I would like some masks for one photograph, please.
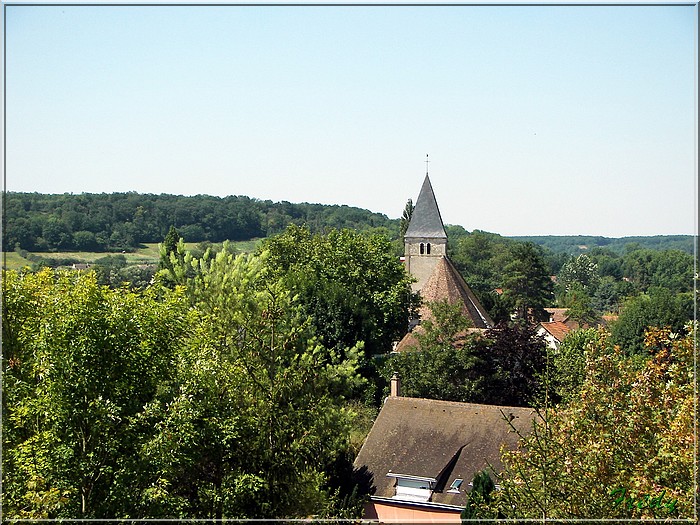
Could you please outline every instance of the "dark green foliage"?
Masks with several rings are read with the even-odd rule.
[[[505,267],[503,284],[504,292],[504,299],[509,302],[518,319],[525,320],[530,315],[537,319],[547,318],[542,309],[552,304],[553,298],[553,284],[551,280],[548,267],[544,259],[542,249],[531,243],[522,244],[516,242],[510,246],[510,260]]]
[[[624,256],[623,270],[625,276],[629,278],[639,291],[646,292],[651,287],[663,287],[675,293],[687,292],[693,290],[693,279],[694,263],[692,255],[676,250],[655,251],[644,249],[631,251]]]
[[[692,293],[675,294],[665,288],[651,288],[649,292],[629,299],[623,304],[619,318],[611,326],[612,340],[614,344],[619,345],[626,354],[646,354],[643,342],[645,333],[648,327],[662,328],[667,327],[676,332],[680,331],[685,324],[693,319],[693,308]]]
[[[177,250],[179,242],[183,239],[177,229],[173,226],[171,226],[160,247],[160,257],[159,268],[160,270],[173,268],[173,263],[171,260],[171,255],[177,256],[178,250]]]
[[[617,254],[622,254],[629,249],[628,245],[634,248],[645,248],[655,250],[665,250],[669,249],[680,250],[690,254],[694,252],[693,235],[668,235],[666,236],[626,237],[618,238],[611,238],[599,236],[529,236],[509,237],[520,242],[532,242],[556,252],[561,252],[573,255],[577,255],[584,252],[592,251],[596,248],[603,248]]]
[[[569,286],[569,288],[560,301],[561,306],[567,308],[567,315],[573,320],[582,325],[593,325],[598,321],[599,315],[593,307],[593,301],[589,293],[582,284],[575,282]]]
[[[412,200],[413,199],[409,199],[404,209],[402,216],[400,220],[400,228],[399,239],[403,239],[404,235],[407,230],[411,220],[414,207]]]
[[[464,509],[460,515],[461,519],[468,519],[488,518],[492,516],[484,515],[484,506],[488,505],[491,501],[491,494],[495,488],[495,483],[491,478],[487,470],[483,470],[476,473],[472,481],[472,489],[467,495],[467,501]]]
[[[418,346],[415,351],[409,351],[391,355],[382,368],[382,375],[388,380],[394,372],[398,372],[402,383],[402,394],[406,396],[457,401],[472,401],[480,398],[483,386],[481,382],[478,349],[483,342],[474,336],[468,336],[465,331],[470,326],[470,322],[461,312],[460,307],[443,303],[431,303],[430,308],[433,316],[432,320],[424,321],[420,328],[415,330]]]
[[[400,260],[392,255],[388,238],[377,235],[364,235],[348,230],[331,230],[326,235],[314,234],[307,228],[290,226],[285,233],[267,240],[260,249],[269,252],[268,265],[273,274],[283,279],[287,286],[299,296],[305,312],[310,316],[318,334],[329,348],[353,347],[359,341],[363,341],[367,355],[388,352],[392,342],[400,338],[406,330],[408,318],[418,299],[410,292],[410,281]]]
[[[128,251],[137,248],[139,244],[161,242],[173,225],[189,242],[209,241],[214,242],[249,240],[281,233],[289,224],[306,225],[314,232],[323,231],[330,228],[349,228],[361,230],[384,228],[395,238],[398,234],[398,220],[390,220],[383,215],[352,207],[314,204],[262,201],[241,196],[216,197],[201,195],[191,197],[130,193],[63,195],[7,192],[4,196],[3,250],[13,250],[15,246],[32,251],[82,250],[87,251]]]
[[[597,345],[601,339],[601,333],[594,328],[572,331],[562,343],[557,350],[550,351],[551,363],[551,386],[555,401],[569,402],[577,396],[585,377],[586,352],[593,345]]]
[[[485,377],[480,402],[508,406],[533,406],[537,401],[537,395],[543,390],[542,377],[546,367],[546,344],[543,338],[536,333],[536,327],[528,324],[520,323],[502,323],[485,333],[488,344],[481,348],[480,356],[483,369],[478,371],[479,375]]]
[[[537,401],[537,396],[542,390],[542,375],[546,366],[545,340],[535,334],[535,328],[524,324],[509,324],[503,323],[481,335],[464,333],[468,323],[458,308],[435,302],[431,307],[435,320],[424,323],[416,332],[420,351],[409,351],[391,355],[382,368],[382,373],[386,380],[396,371],[401,376],[403,396],[511,406],[529,406]]]
[[[605,314],[609,312],[618,312],[619,305],[626,296],[631,294],[633,290],[633,285],[625,281],[615,281],[611,276],[606,276],[601,278],[597,289],[591,303],[593,310],[599,314]]]
[[[510,260],[510,246],[514,242],[499,235],[476,230],[471,233],[466,232],[461,226],[448,226],[448,254],[458,270],[463,276],[470,287],[495,322],[509,319],[511,312],[512,305],[495,291],[503,288],[505,279],[504,268]]]

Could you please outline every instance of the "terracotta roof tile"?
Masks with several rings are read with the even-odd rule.
[[[557,341],[562,342],[564,339],[572,330],[567,324],[557,321],[552,322],[540,323],[541,326],[554,337]]]
[[[450,304],[460,304],[465,315],[472,320],[475,328],[487,328],[493,325],[491,318],[449,259],[443,255],[437,263],[432,273],[420,291],[423,304],[419,311],[422,320],[431,318],[431,313],[427,303],[432,302],[446,301]]]

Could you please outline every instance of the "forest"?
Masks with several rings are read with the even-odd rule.
[[[147,216],[161,216],[162,225],[142,226],[152,237],[134,237],[134,242],[160,242],[159,262],[146,269],[127,266],[122,253],[102,254],[102,261],[81,272],[37,262],[20,270],[3,270],[2,334],[3,516],[10,519],[111,518],[241,519],[246,518],[360,518],[369,487],[354,475],[352,463],[384,399],[391,374],[400,372],[404,395],[467,402],[536,407],[543,420],[518,450],[502,451],[503,472],[486,474],[502,487],[497,491],[478,481],[462,516],[476,518],[688,518],[693,513],[694,313],[696,299],[694,255],[677,248],[654,249],[630,242],[621,250],[598,245],[571,252],[448,225],[448,256],[493,317],[496,326],[482,333],[469,333],[469,321],[455,308],[443,303],[429,304],[434,316],[419,337],[422,351],[391,355],[392,344],[403,336],[419,304],[401,260],[400,221],[345,207],[288,204],[273,230],[249,230],[263,239],[251,253],[240,253],[225,239],[236,240],[229,230],[224,237],[188,237],[195,222],[175,221],[154,195]],[[548,348],[532,323],[549,307],[561,307],[580,325],[556,351]],[[64,196],[60,215],[38,194],[17,194],[15,215],[6,218],[8,224],[23,216],[25,225],[64,216],[74,196]],[[102,227],[85,218],[64,232],[91,232],[111,240],[116,208],[105,201]],[[199,206],[228,201],[227,218],[238,208],[254,208],[260,229],[276,204],[202,197]],[[124,194],[124,201],[143,205],[143,196]],[[664,506],[648,503],[663,492]],[[103,249],[129,246],[108,240]]]
[[[135,192],[104,194],[49,194],[6,192],[3,197],[3,224],[2,241],[3,251],[24,250],[31,252],[81,251],[112,252],[130,251],[145,243],[160,243],[173,225],[189,243],[235,241],[266,237],[280,233],[290,224],[305,225],[315,232],[346,228],[362,231],[377,229],[395,239],[399,237],[399,219],[389,219],[384,215],[349,206],[264,201],[242,196],[215,197],[206,195],[188,196],[141,194]],[[532,242],[556,253],[579,254],[584,249],[605,248],[620,255],[631,246],[660,250],[673,249],[693,253],[693,237],[689,235],[611,238],[601,237],[568,236],[513,237],[517,242]]]
[[[7,192],[3,198],[4,214],[2,245],[5,252],[20,249],[32,252],[69,251],[121,252],[134,250],[142,243],[160,243],[173,225],[190,242],[216,242],[245,240],[270,236],[282,232],[289,224],[306,225],[314,232],[329,228],[362,230],[381,228],[398,231],[398,221],[389,220],[386,216],[349,206],[263,201],[241,196],[216,197],[203,195],[188,197],[183,196],[128,193],[96,194],[48,194]]]

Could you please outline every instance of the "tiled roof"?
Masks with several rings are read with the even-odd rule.
[[[618,320],[619,316],[618,314],[607,314],[602,316],[602,319],[603,325],[609,325],[609,324]]]
[[[423,328],[420,326],[416,326],[413,330],[406,333],[402,339],[398,343],[394,349],[394,352],[404,352],[417,351],[421,348],[417,338],[416,339],[416,334],[422,332]]]
[[[562,342],[564,339],[572,330],[568,325],[563,322],[557,321],[552,322],[544,322],[539,324],[557,340],[557,341]]]
[[[407,333],[397,344],[393,351],[399,353],[403,352],[420,351],[420,344],[416,335],[424,333],[424,329],[420,324],[412,330]],[[454,346],[459,347],[463,347],[466,341],[468,335],[476,333],[482,333],[486,330],[478,328],[468,328],[465,332],[457,334],[458,339]]]
[[[433,302],[446,301],[450,304],[461,304],[463,312],[473,323],[475,328],[487,328],[493,325],[491,318],[459,273],[447,257],[442,256],[436,265],[431,275],[425,283],[420,292],[423,304],[419,311],[421,319],[428,319],[432,316],[426,303]]]
[[[405,234],[405,238],[435,238],[446,239],[447,237],[433,190],[427,174],[415,205],[410,222]]]
[[[475,473],[491,465],[497,470],[501,470],[500,453],[501,444],[514,448],[519,439],[504,417],[509,419],[514,427],[524,435],[532,430],[532,422],[536,415],[535,410],[528,408],[506,407],[403,397],[388,397],[384,404],[354,463],[356,470],[365,469],[373,476],[374,496],[391,498],[395,495],[394,478],[387,477],[387,473],[437,479],[437,486],[431,497],[431,502],[452,505],[464,505],[466,501],[466,490]],[[446,492],[454,478],[464,479],[462,489],[457,494]]]
[[[544,308],[545,311],[549,313],[551,321],[565,322],[569,317],[567,313],[569,309],[565,308]]]

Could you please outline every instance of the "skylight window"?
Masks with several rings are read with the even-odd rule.
[[[454,493],[460,493],[459,489],[463,482],[463,478],[456,478],[452,483],[449,488],[447,492]]]

